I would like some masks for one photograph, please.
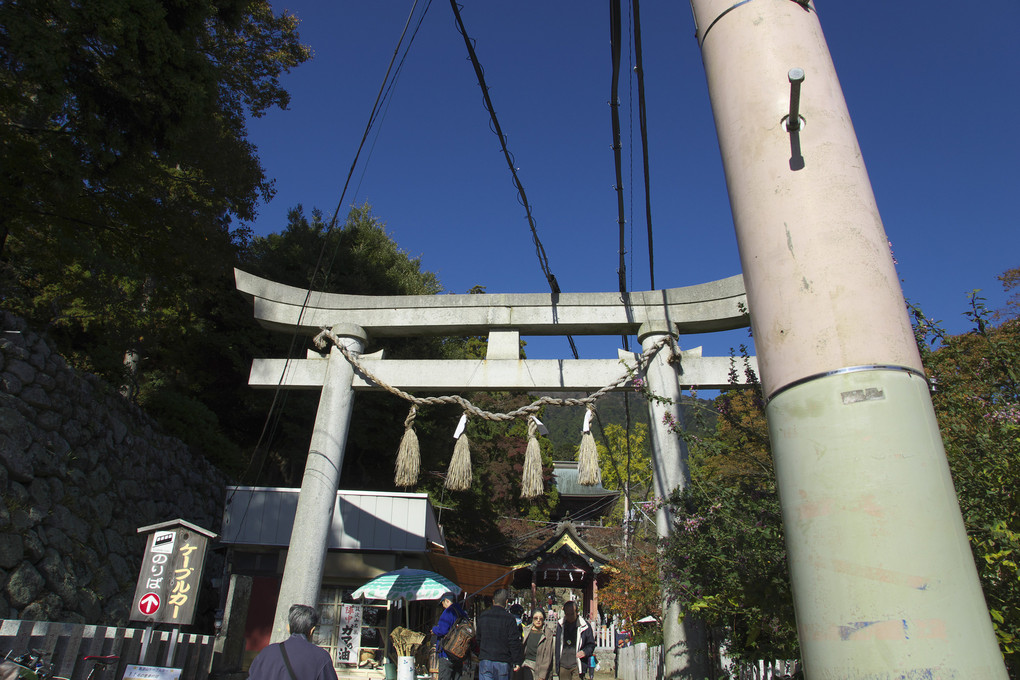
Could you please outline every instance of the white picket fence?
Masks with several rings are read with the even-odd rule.
[[[663,680],[664,675],[660,646],[650,647],[643,642],[628,647],[620,648],[617,655],[616,679],[621,680]],[[763,660],[753,663],[725,663],[724,676],[737,680],[779,680],[796,677],[801,664],[796,660],[776,660],[768,661]],[[611,660],[607,654],[605,661]]]
[[[661,655],[661,646],[650,647],[645,643],[638,643],[631,646],[618,649],[616,676],[619,680],[663,680],[663,669]]]
[[[735,680],[777,680],[795,677],[796,672],[800,669],[800,662],[796,660],[777,660],[767,661],[761,660],[752,664],[733,664],[730,671]]]
[[[616,628],[615,623],[607,626],[593,626],[593,631],[596,642],[596,650],[609,650],[611,651],[615,649],[615,640]]]

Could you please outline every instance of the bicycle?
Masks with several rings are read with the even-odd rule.
[[[86,680],[93,680],[97,673],[105,671],[109,666],[114,664],[118,661],[120,657],[115,655],[99,656],[89,655],[81,659],[86,662],[92,661],[93,665]]]
[[[47,660],[49,654],[36,650],[31,650],[12,658],[13,651],[9,651],[0,662],[0,680],[70,680],[56,675],[53,663]]]

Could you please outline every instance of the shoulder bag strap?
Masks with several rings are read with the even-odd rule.
[[[292,680],[297,680],[296,676],[291,665],[284,643],[280,642],[280,646],[282,657]]]

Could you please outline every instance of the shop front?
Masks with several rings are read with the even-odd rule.
[[[317,607],[321,618],[314,642],[329,651],[341,678],[385,678],[388,664],[396,660],[389,633],[399,626],[427,635],[440,613],[436,600],[415,601],[355,598],[351,595],[365,583],[385,573],[402,568],[430,570],[445,576],[467,593],[484,595],[511,582],[512,568],[446,555],[445,541],[427,494],[354,491],[337,491]],[[221,670],[246,670],[255,655],[269,643],[299,490],[286,488],[228,487],[221,541],[227,548],[228,589],[225,595]]]

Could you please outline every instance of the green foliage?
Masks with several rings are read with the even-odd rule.
[[[683,613],[699,618],[727,642],[727,653],[732,659],[750,661],[766,658],[797,658],[799,651],[778,495],[776,487],[763,404],[754,375],[750,375],[752,388],[724,390],[715,401],[717,415],[714,433],[677,432],[688,442],[691,485],[668,499],[675,518],[674,533],[664,541],[662,555],[663,582],[668,595],[680,604]]]
[[[274,281],[317,291],[367,295],[434,295],[443,291],[436,274],[421,270],[421,260],[401,250],[385,231],[385,225],[372,215],[370,205],[351,208],[343,227],[330,230],[320,210],[313,210],[309,221],[300,205],[288,212],[288,223],[284,232],[254,239],[248,251],[247,266],[252,272]]]
[[[932,398],[961,508],[985,597],[1011,675],[1020,673],[1020,570],[1017,565],[1020,554],[1020,507],[1017,495],[1020,484],[1020,322],[1012,305],[999,324],[975,290],[967,315],[975,326],[971,332],[951,337],[914,307],[915,328],[926,369],[936,388]],[[1007,291],[1017,285],[1020,269],[1011,270],[1001,277]]]
[[[664,579],[669,595],[679,603],[683,611],[704,621],[711,627],[724,629],[729,657],[748,661],[766,658],[796,658],[799,653],[778,497],[775,489],[762,489],[756,484],[698,480],[682,493],[669,499],[677,518],[675,534],[667,540],[663,554]]]
[[[197,399],[171,389],[161,389],[150,383],[139,398],[139,403],[172,435],[183,441],[194,451],[200,453],[212,463],[228,473],[237,474],[244,468],[240,450],[224,433],[220,427],[217,416],[210,408]]]
[[[628,626],[633,626],[634,622],[649,615],[661,619],[661,599],[659,566],[653,553],[634,552],[627,558],[611,562],[608,570],[611,574],[611,578],[606,585],[599,588],[599,602],[611,611],[620,614],[626,621]]]
[[[604,489],[621,490],[629,485],[632,494],[646,499],[652,484],[652,472],[650,443],[648,437],[648,425],[644,423],[636,423],[632,428],[629,434],[623,426],[614,424],[606,425],[604,429],[604,440],[596,442]]]
[[[247,230],[230,226],[232,219],[251,220],[257,202],[272,192],[253,148],[246,138],[245,114],[259,115],[272,106],[287,107],[288,97],[277,77],[309,57],[308,50],[299,44],[293,16],[274,16],[268,2],[253,0],[209,0],[172,4],[152,0],[71,2],[66,0],[0,3],[0,139],[4,162],[0,166],[0,291],[7,308],[48,331],[72,360],[120,385],[124,351],[137,350],[146,362],[172,345],[185,344],[208,323],[209,293],[229,278],[236,250],[247,239]]]

